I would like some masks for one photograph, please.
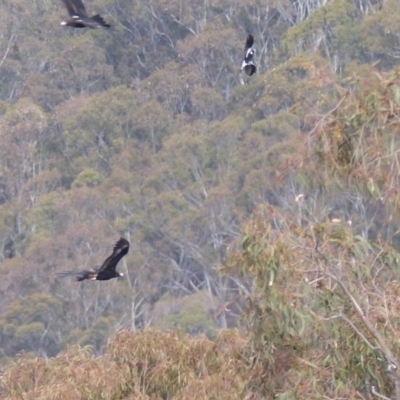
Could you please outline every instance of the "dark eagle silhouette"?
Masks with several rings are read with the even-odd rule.
[[[108,280],[113,278],[117,278],[123,276],[123,273],[117,272],[116,267],[120,260],[128,253],[130,244],[126,239],[120,238],[115,245],[113,251],[112,255],[107,258],[99,269],[91,269],[78,272],[70,271],[65,272],[58,274],[62,277],[74,275],[76,276],[77,281],[90,280]]]
[[[81,0],[62,0],[69,14],[70,18],[60,23],[62,25],[70,26],[76,28],[83,28],[87,27],[92,29],[103,27],[110,28],[110,25],[106,23],[102,17],[98,13],[90,18],[87,13],[84,5]]]
[[[254,74],[255,73],[257,69],[253,62],[253,59],[256,51],[253,47],[254,39],[253,35],[249,34],[247,38],[245,48],[244,59],[242,63],[241,70],[242,71],[244,70],[246,74],[250,76]]]

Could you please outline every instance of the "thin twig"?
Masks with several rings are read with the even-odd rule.
[[[346,321],[353,329],[364,341],[372,350],[379,350],[380,348],[371,344],[359,329],[355,326],[351,320],[344,315],[340,313],[340,317]]]

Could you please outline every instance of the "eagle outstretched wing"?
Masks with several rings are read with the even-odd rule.
[[[98,273],[100,273],[107,270],[114,271],[116,270],[116,267],[120,260],[128,253],[129,249],[129,242],[125,239],[121,237],[117,242],[114,247],[112,255],[107,258],[103,263],[99,270],[98,269]]]
[[[88,17],[85,7],[82,1],[80,0],[62,0],[68,12],[71,17],[75,16],[84,17]]]

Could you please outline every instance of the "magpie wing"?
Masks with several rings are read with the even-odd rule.
[[[130,244],[129,243],[126,239],[122,238],[120,238],[115,245],[113,251],[112,255],[107,258],[102,265],[98,271],[99,273],[106,270],[110,270],[115,271],[117,265],[122,258],[128,253]]]
[[[251,63],[249,64],[247,64],[244,68],[246,74],[250,76],[254,74],[255,73],[257,69],[255,65]]]
[[[248,49],[252,48],[254,42],[254,38],[252,34],[249,34],[246,41],[245,50],[245,54],[246,54]]]
[[[67,9],[68,12],[71,17],[75,16],[84,17],[88,17],[85,7],[82,1],[80,0],[62,0],[62,1]]]

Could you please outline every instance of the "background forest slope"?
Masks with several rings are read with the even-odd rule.
[[[52,371],[67,363],[80,370],[115,371],[115,381],[104,375],[104,394],[88,394],[86,398],[186,398],[198,389],[200,398],[305,398],[369,396],[371,385],[390,396],[394,383],[385,375],[386,361],[372,343],[376,338],[352,322],[357,316],[335,281],[345,282],[361,305],[397,357],[398,313],[400,162],[398,155],[400,115],[400,3],[396,0],[320,0],[214,1],[85,1],[89,14],[100,12],[113,26],[112,30],[71,30],[59,25],[66,13],[61,1],[15,0],[0,3],[0,361],[10,364],[2,376],[2,393],[30,393],[31,399],[45,398],[62,386],[55,374],[32,378],[32,373],[53,363]],[[130,252],[118,266],[127,278],[101,283],[55,279],[58,272],[94,267],[103,261],[120,235],[131,241]],[[239,73],[247,31],[254,35],[259,73],[240,84]],[[177,339],[194,351],[184,369],[177,358],[184,348],[175,349]],[[133,345],[135,341],[160,349],[154,359]],[[27,373],[25,383],[17,384],[14,367]],[[223,386],[204,378],[226,376]],[[91,346],[93,356],[86,351],[69,345]],[[14,364],[13,357],[23,351],[26,356]],[[134,333],[137,329],[149,327],[153,330]]]

